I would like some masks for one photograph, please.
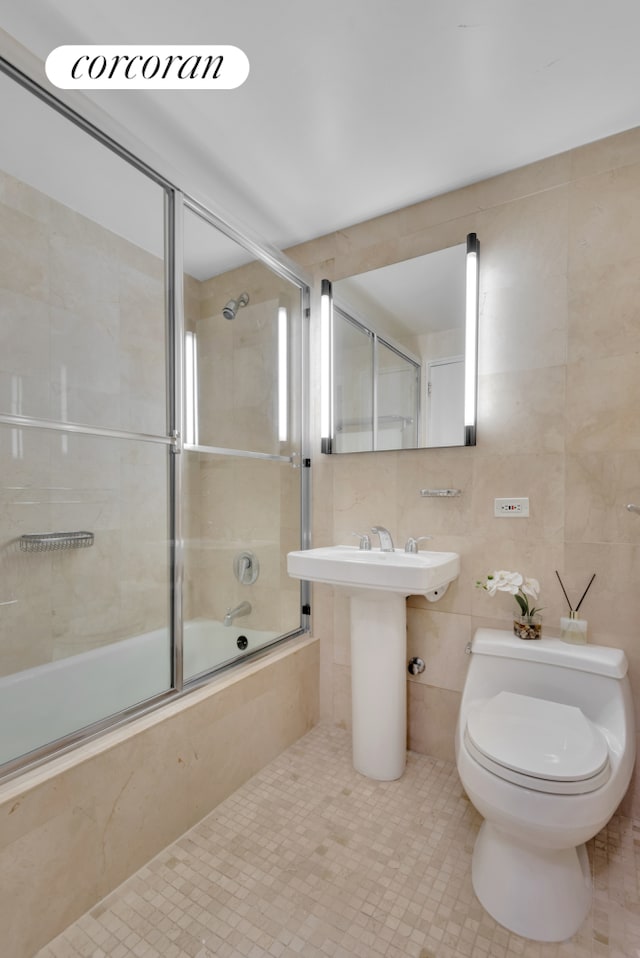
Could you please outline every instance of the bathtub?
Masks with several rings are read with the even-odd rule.
[[[167,628],[160,629],[116,642],[104,647],[58,660],[0,678],[0,765],[123,710],[128,709],[170,689],[171,683],[171,656]],[[184,623],[183,668],[185,682],[244,656],[274,641],[280,633],[242,628],[236,625],[227,627],[214,620],[196,619]]]

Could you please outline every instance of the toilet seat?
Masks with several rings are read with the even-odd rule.
[[[538,791],[559,794],[581,794],[593,791],[605,783],[610,776],[609,753],[607,742],[600,730],[576,707],[510,692],[502,691],[492,698],[476,703],[469,709],[464,736],[465,744],[472,757],[482,766],[497,776],[518,785]]]

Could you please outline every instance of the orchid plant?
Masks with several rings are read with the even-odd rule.
[[[484,581],[477,581],[476,586],[486,591],[492,596],[498,591],[507,592],[513,595],[520,608],[523,617],[531,617],[542,610],[530,604],[530,600],[537,601],[541,587],[537,579],[529,577],[523,577],[520,573],[501,570],[489,573]]]

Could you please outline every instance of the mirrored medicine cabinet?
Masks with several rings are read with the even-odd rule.
[[[329,454],[474,445],[476,428],[478,285],[479,244],[476,233],[469,233],[466,242],[334,282],[322,281],[321,320],[323,385],[322,406],[322,451]]]

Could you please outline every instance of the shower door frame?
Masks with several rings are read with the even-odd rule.
[[[184,481],[184,451],[229,454],[291,463],[294,468],[294,456],[281,456],[204,446],[189,445],[183,442],[184,360],[183,226],[185,208],[194,212],[299,290],[301,335],[299,355],[301,394],[298,398],[300,419],[300,460],[295,464],[300,470],[300,548],[310,547],[311,510],[310,495],[309,387],[309,337],[311,276],[277,249],[238,227],[180,188],[78,111],[40,85],[37,81],[0,54],[0,71],[99,142],[162,188],[164,196],[164,268],[165,302],[167,435],[163,436],[21,415],[0,414],[0,424],[163,445],[168,449],[168,507],[169,589],[172,666],[171,687],[155,696],[124,709],[3,764],[0,768],[0,782],[6,781],[84,743],[152,711],[209,682],[213,676],[234,667],[238,660],[214,669],[185,683],[183,676],[183,607],[184,549],[182,537],[181,503]],[[242,658],[241,662],[263,656],[275,645],[310,631],[310,584],[302,581],[300,593],[300,623],[297,628],[279,636],[272,643]]]

